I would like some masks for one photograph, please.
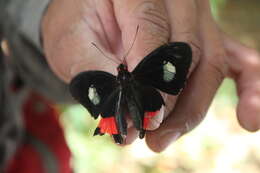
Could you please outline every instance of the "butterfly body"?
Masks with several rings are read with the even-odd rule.
[[[157,115],[162,106],[165,105],[164,101],[158,90],[160,90],[169,94],[176,95],[180,92],[184,85],[191,61],[191,48],[185,43],[177,42],[163,45],[152,52],[143,59],[132,72],[129,72],[126,64],[120,64],[117,68],[118,74],[115,76],[109,73],[102,71],[90,71],[82,72],[73,79],[70,84],[70,89],[72,96],[88,109],[90,113],[94,118],[101,117],[99,124],[94,133],[94,135],[102,135],[107,133],[113,136],[116,143],[123,143],[123,136],[127,135],[127,124],[126,119],[128,115],[132,119],[134,127],[139,131],[139,137],[143,138],[152,118]]]

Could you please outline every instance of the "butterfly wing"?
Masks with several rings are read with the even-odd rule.
[[[115,91],[118,86],[117,82],[116,81],[116,77],[109,73],[101,71],[86,71],[88,72],[83,72],[78,75],[74,78],[73,79],[70,84],[70,91],[73,97],[86,108],[87,108],[90,113],[95,119],[98,117],[102,110],[102,108],[106,102],[108,98],[112,95],[117,98],[118,93],[119,92]],[[111,109],[107,110],[108,114],[112,113],[113,106],[111,106]]]
[[[112,135],[116,143],[122,143],[123,139],[121,134],[126,135],[127,124],[124,117],[125,111],[124,102],[124,98],[122,95],[122,88],[117,84],[116,77],[109,73],[101,71],[89,71],[78,74],[71,82],[70,85],[70,91],[73,97],[86,108],[87,108],[91,115],[96,119],[101,114],[101,118],[97,127],[93,135],[102,135],[106,133]]]
[[[175,42],[173,43],[166,44],[162,46],[155,50],[143,59],[137,66],[132,73],[137,81],[143,84],[148,86],[152,86],[160,90],[169,94],[177,95],[184,86],[187,75],[191,64],[192,54],[191,48],[188,44],[181,42]]]
[[[133,81],[129,86],[129,87],[126,93],[127,95],[127,99],[128,109],[133,121],[134,125],[137,130],[139,130],[139,138],[143,138],[145,134],[145,131],[148,127],[151,118],[157,115],[162,106],[165,104],[163,99],[159,92],[154,88],[149,86],[141,85],[143,84],[138,83],[138,81]]]
[[[112,135],[116,143],[122,144],[123,140],[122,135],[127,135],[127,124],[125,118],[126,108],[124,95],[121,87],[117,87],[113,92],[107,99],[102,107],[101,116],[102,117],[97,128],[96,129],[94,133],[94,135],[102,135],[106,133]]]

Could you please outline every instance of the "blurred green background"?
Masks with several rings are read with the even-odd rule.
[[[133,145],[122,148],[116,145],[111,141],[110,137],[93,137],[92,135],[97,123],[88,114],[81,106],[77,105],[66,108],[61,116],[61,120],[65,128],[67,141],[74,155],[72,165],[75,169],[75,173],[159,173],[260,173],[260,133],[251,133],[247,132],[240,127],[236,119],[235,110],[237,99],[235,88],[233,81],[226,79],[219,91],[208,113],[208,115],[199,127],[173,144],[164,152],[160,154],[155,154],[146,147],[144,141],[138,140]],[[212,0],[212,10],[219,25],[226,32],[249,46],[256,48],[260,50],[260,0]]]

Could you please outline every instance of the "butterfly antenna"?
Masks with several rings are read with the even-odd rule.
[[[118,60],[117,62],[117,60],[107,56],[106,54],[105,56],[105,54],[95,43],[91,42],[92,45],[98,50],[99,50],[100,53],[105,57],[109,59],[118,64],[122,63]]]
[[[123,63],[126,64],[126,58],[129,54],[134,45],[135,42],[137,37],[137,34],[139,30],[139,24],[136,29],[136,31],[135,36],[130,48],[129,49],[123,58]]]

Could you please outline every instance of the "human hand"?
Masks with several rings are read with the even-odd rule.
[[[240,101],[238,109],[238,115],[241,125],[252,132],[259,128],[260,120],[258,115],[260,111],[258,107],[260,96],[255,95],[259,92],[259,80],[260,60],[256,53],[249,53],[253,55],[246,59],[246,52],[251,51],[232,41],[221,33],[217,27],[211,15],[208,0],[195,0],[191,1],[173,0],[110,0],[104,1],[82,0],[54,0],[51,4],[46,14],[43,19],[42,30],[45,51],[47,59],[54,72],[62,79],[67,82],[80,72],[88,70],[102,70],[110,72],[116,75],[116,70],[117,64],[101,55],[90,43],[95,42],[109,57],[114,57],[119,60],[130,46],[136,31],[138,24],[140,27],[135,44],[126,60],[130,71],[150,52],[164,43],[180,41],[189,43],[193,51],[193,62],[190,71],[190,75],[186,87],[178,98],[173,96],[167,96],[166,102],[166,106],[164,114],[166,119],[157,130],[149,132],[146,137],[147,144],[153,150],[159,152],[163,150],[171,142],[192,129],[203,119],[212,100],[216,92],[224,77],[228,76],[235,78],[239,89]],[[126,143],[131,143],[135,138],[137,133],[134,128],[130,128]],[[161,122],[157,122],[152,128],[157,128]],[[245,50],[243,56],[238,50]]]

